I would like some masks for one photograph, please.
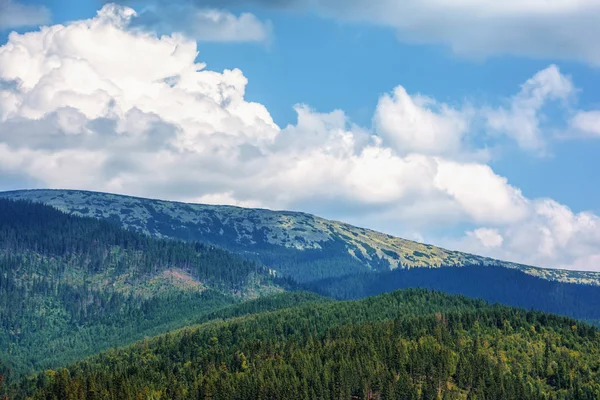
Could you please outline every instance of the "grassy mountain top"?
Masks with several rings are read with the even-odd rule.
[[[299,212],[277,211],[224,206],[180,203],[93,192],[66,190],[27,190],[0,193],[2,197],[30,200],[47,204],[67,213],[113,221],[128,229],[162,238],[171,238],[212,243],[256,259],[283,275],[288,275],[299,281],[309,281],[369,271],[385,271],[400,268],[406,269],[424,267],[458,267],[470,265],[500,266],[519,270],[527,274],[554,281],[594,285],[600,285],[600,273],[537,268],[444,249],[412,241]]]
[[[47,371],[23,382],[18,398],[27,393],[34,399],[62,398],[83,399],[243,399],[247,398],[266,399],[459,399],[595,399],[600,397],[600,365],[599,332],[594,328],[567,318],[510,308],[424,290],[408,290],[352,302],[312,302],[278,310],[207,323],[156,337],[122,349],[112,350],[74,364],[67,369]]]

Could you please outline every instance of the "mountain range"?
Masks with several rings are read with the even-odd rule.
[[[421,287],[521,307],[551,312],[600,323],[600,273],[542,268],[518,264],[440,248],[300,212],[278,211],[214,205],[192,204],[86,191],[66,190],[26,190],[0,193],[0,198],[44,204],[70,216],[100,221],[136,234],[161,240],[208,244],[265,269],[271,279],[277,279],[276,290],[306,290],[337,299],[357,299],[404,288]],[[147,276],[153,284],[169,279],[174,286],[204,287],[204,282],[198,282],[183,269],[166,269],[159,275]],[[139,292],[144,285],[137,284],[134,289]]]
[[[95,192],[71,190],[20,190],[0,193],[0,197],[38,202],[49,205],[68,214],[101,219],[116,223],[124,228],[159,238],[169,238],[210,243],[257,260],[283,276],[289,276],[299,282],[306,282],[358,273],[387,271],[399,269],[479,266],[488,266],[515,269],[529,275],[552,281],[600,286],[600,273],[534,267],[450,250],[401,238],[300,212],[278,211],[227,206],[182,203]]]
[[[34,190],[0,193],[0,395],[15,399],[206,399],[287,398],[424,399],[599,399],[597,343],[600,333],[594,326],[600,319],[600,287],[596,273],[541,269],[438,248],[302,213],[171,202],[84,191]],[[577,320],[545,313],[561,314]]]

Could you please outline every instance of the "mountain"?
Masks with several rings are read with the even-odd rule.
[[[180,203],[93,192],[69,190],[24,190],[0,193],[0,197],[26,200],[44,203],[70,214],[99,218],[117,223],[126,228],[160,238],[170,238],[210,243],[238,253],[264,264],[281,276],[288,276],[299,282],[307,282],[368,272],[382,272],[399,269],[480,266],[494,266],[518,270],[529,275],[552,281],[600,286],[600,273],[537,268],[444,249],[412,241],[299,212],[279,211],[223,206]]]
[[[278,283],[290,289],[300,288],[338,299],[357,299],[403,288],[422,287],[525,308],[556,313],[585,320],[596,325],[600,320],[600,273],[535,268],[447,250],[399,238],[302,213],[234,207],[178,203],[93,192],[56,190],[32,190],[0,193],[0,198],[22,199],[52,206],[70,215],[92,217],[150,237],[209,243],[228,250],[269,269],[269,274],[276,274]],[[169,278],[177,277],[182,282],[194,282],[179,271],[168,270],[163,272]],[[164,280],[165,275],[152,278]]]
[[[128,347],[112,350],[75,363],[67,368],[46,371],[25,380],[11,391],[12,399],[215,399],[413,399],[417,400],[452,399],[536,400],[541,399],[600,399],[600,331],[590,326],[567,318],[486,303],[424,290],[408,290],[352,302],[311,301],[295,305],[282,294],[279,298],[286,306],[247,316],[229,309],[234,318],[212,321],[140,342]]]
[[[0,361],[15,374],[56,366],[117,345],[122,345],[195,322],[206,314],[235,303],[270,293],[281,292],[268,270],[263,266],[211,245],[153,238],[98,219],[68,215],[46,205],[0,198]]]
[[[525,274],[518,270],[494,266],[466,266],[459,268],[424,268],[402,269],[377,273],[364,273],[335,278],[330,278],[306,284],[304,289],[338,299],[357,299],[406,288],[426,288],[452,294],[459,294],[478,299],[483,299],[490,302],[560,314],[584,320],[595,325],[600,325],[600,287],[592,285],[585,285],[552,281]]]
[[[11,399],[243,399],[247,398],[466,399],[595,399],[600,397],[599,331],[582,321],[419,289],[365,297],[402,288],[423,287],[591,320],[600,320],[600,290],[594,274],[536,269],[437,248],[300,213],[174,203],[89,192],[45,191],[4,192],[0,197],[0,399],[8,392]],[[318,294],[341,299],[366,298],[358,301],[336,301]],[[296,291],[299,287],[316,293]]]

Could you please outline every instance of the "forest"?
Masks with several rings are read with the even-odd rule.
[[[314,302],[274,311],[209,322],[156,337],[125,348],[111,350],[60,369],[47,370],[25,380],[10,395],[15,399],[357,399],[596,399],[600,397],[600,332],[591,326],[568,318],[487,303],[420,289],[412,289],[351,302]]]
[[[474,266],[381,271],[322,279],[316,274],[311,282],[277,274],[254,259],[207,244],[152,237],[128,230],[110,222],[65,214],[51,207],[35,203],[0,199],[0,397],[12,400],[39,399],[165,399],[426,399],[600,399],[600,331],[580,320],[598,318],[598,287],[547,281],[505,268]],[[318,268],[342,271],[343,260],[334,258],[329,266],[321,255],[310,253],[297,262],[310,263],[313,256],[323,264]],[[548,314],[530,309],[545,310],[571,317]],[[484,300],[523,307],[519,308],[489,303]]]
[[[600,287],[593,285],[584,285],[550,281],[526,274],[518,270],[501,267],[477,265],[451,268],[422,268],[402,269],[373,273],[352,274],[341,278],[327,279],[304,284],[303,288],[320,294],[338,299],[357,299],[405,288],[426,288],[453,294],[460,294],[473,298],[480,298],[492,303],[498,303],[559,314],[585,320],[592,323],[600,322]]]
[[[0,360],[15,376],[72,361],[111,347],[125,344],[186,325],[206,313],[240,301],[277,290],[264,267],[212,246],[151,238],[142,234],[131,232],[104,221],[67,215],[48,206],[25,202],[0,199]]]

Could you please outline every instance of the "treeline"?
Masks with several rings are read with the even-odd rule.
[[[157,337],[120,350],[112,350],[60,370],[49,370],[23,382],[13,398],[50,399],[409,399],[600,399],[600,334],[596,329],[567,318],[501,306],[490,306],[482,302],[421,290],[409,290],[353,302],[313,303],[283,310],[206,324]]]
[[[252,231],[251,241],[238,241],[239,234],[234,228],[233,223],[222,223],[216,214],[210,217],[209,229],[191,223],[178,229],[169,229],[174,219],[166,218],[164,214],[153,212],[155,217],[152,222],[152,227],[162,234],[184,241],[200,241],[204,243],[211,243],[231,251],[248,259],[277,270],[279,277],[288,277],[297,282],[308,282],[362,273],[369,271],[364,259],[357,259],[349,254],[346,243],[342,238],[335,236],[330,240],[320,243],[321,248],[311,249],[298,249],[292,246],[273,244],[268,241],[271,229],[264,227],[259,229],[255,227]],[[379,270],[389,269],[389,263],[382,259],[374,257],[370,262],[372,268]],[[148,210],[153,211],[152,204],[147,204]]]

